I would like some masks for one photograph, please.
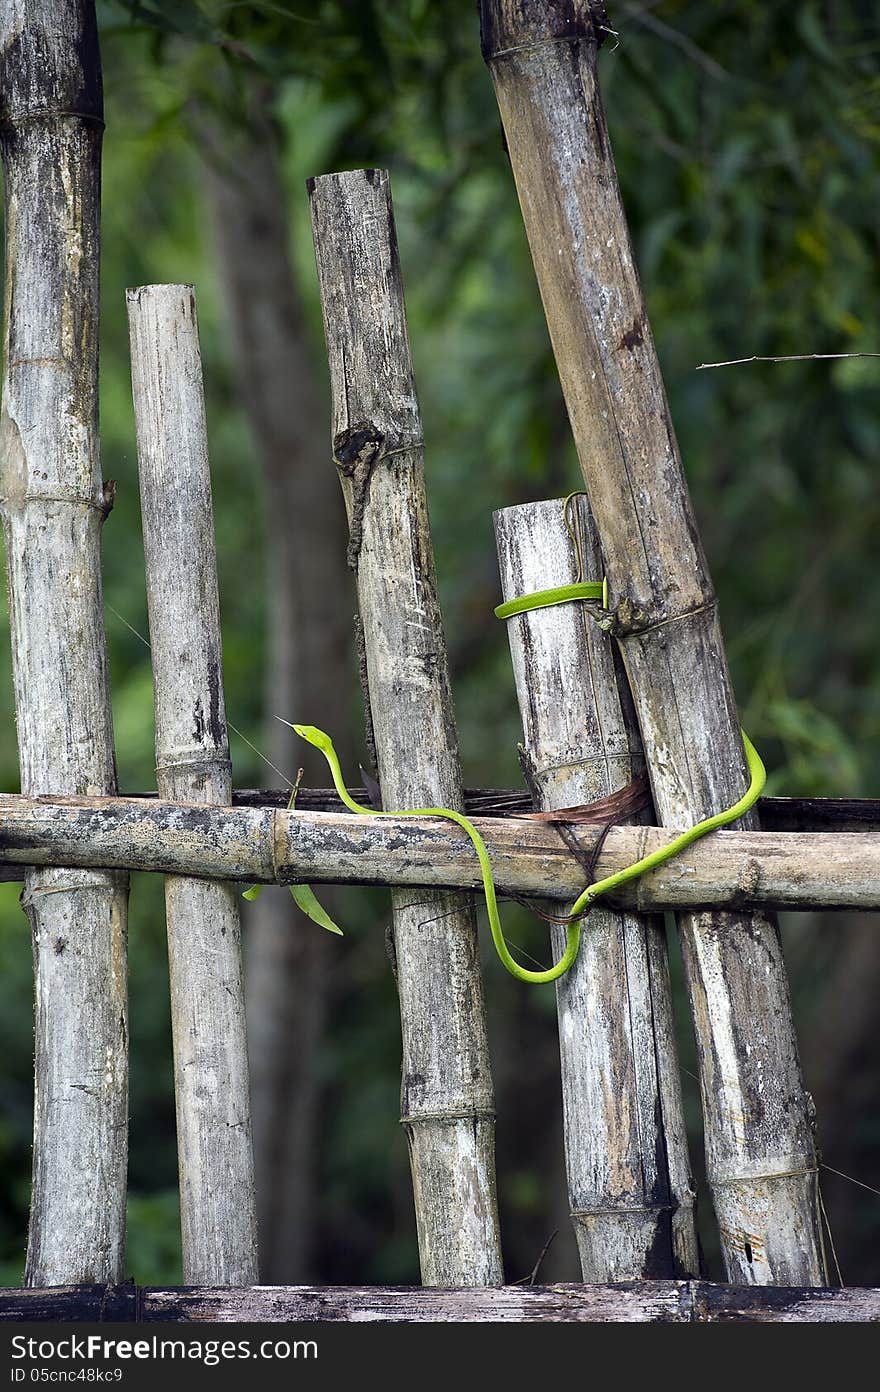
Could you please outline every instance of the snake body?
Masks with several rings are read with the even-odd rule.
[[[507,601],[494,609],[495,617],[502,620],[536,609],[544,608],[572,602],[586,600],[599,602],[603,609],[607,607],[608,591],[607,580],[581,582],[554,587]]]
[[[479,861],[490,929],[495,950],[506,969],[519,980],[535,984],[551,982],[565,974],[575,961],[579,947],[583,914],[596,899],[659,866],[708,833],[734,821],[754,805],[766,782],[766,772],[760,757],[743,730],[742,737],[751,783],[743,797],[730,808],[704,820],[674,838],[671,842],[621,870],[586,887],[572,906],[563,955],[550,969],[535,971],[522,966],[511,956],[501,925],[493,876],[487,848],[478,830],[465,815],[452,809],[429,807],[397,812],[381,811],[356,803],[348,793],[337,754],[330,736],[317,727],[284,721],[301,737],[320,751],[327,761],[336,790],[344,805],[357,814],[384,817],[442,817],[459,825],[471,840]]]

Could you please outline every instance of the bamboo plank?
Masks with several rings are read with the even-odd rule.
[[[392,1323],[613,1323],[880,1322],[880,1288],[850,1288],[843,1289],[728,1286],[695,1281],[645,1281],[610,1285],[559,1285],[450,1289],[408,1287],[266,1286],[241,1289],[176,1287],[96,1286],[22,1290],[0,1288],[0,1321],[168,1324],[241,1323],[259,1324]],[[144,1329],[143,1338],[180,1338],[176,1334]]]
[[[0,794],[0,864],[12,868],[17,879],[26,865],[143,870],[166,874],[267,883],[344,883],[477,890],[482,886],[474,849],[463,831],[439,819],[288,812],[281,808],[221,807],[146,799],[101,798],[35,799]],[[867,909],[880,907],[880,835],[873,833],[722,832],[714,832],[662,866],[609,895],[609,903],[638,912],[709,908],[746,908],[763,904],[786,909]],[[522,818],[473,818],[486,843],[500,891],[572,901],[585,885],[582,864],[552,827]],[[661,827],[612,827],[595,868],[599,878],[617,871],[673,840],[674,833]],[[600,829],[583,825],[575,829],[581,856],[590,856]]]
[[[600,904],[589,914],[575,966],[557,983],[564,1131],[570,1207],[585,1281],[616,1281],[700,1273],[694,1216],[695,1192],[690,1170],[675,1041],[664,920],[623,913]],[[520,614],[506,623],[525,741],[520,754],[538,806],[543,810],[587,804],[621,789],[644,768],[644,758],[625,678],[616,668],[613,642],[586,616],[583,606],[569,604]],[[494,517],[503,599],[577,582],[579,566],[566,526],[563,499],[501,509]],[[585,576],[603,574],[595,532],[584,498],[570,512],[578,524],[579,551]],[[564,951],[566,928],[558,925],[551,932],[555,961]]]
[[[307,1323],[380,1321],[386,1323],[497,1323],[620,1322],[647,1321],[678,1322],[690,1320],[692,1301],[688,1283],[667,1281],[608,1286],[557,1285],[544,1287],[513,1286],[472,1288],[354,1287],[294,1287],[232,1292],[145,1290],[143,1320],[281,1320]]]
[[[160,797],[203,804],[229,804],[233,792],[223,692],[220,625],[209,464],[195,298],[191,286],[161,285],[130,290],[127,294],[155,701],[157,785]],[[236,1286],[257,1280],[256,1224],[246,1036],[238,897],[231,884],[171,875],[165,883],[174,1055],[184,1274],[187,1281]]]
[[[388,175],[383,171],[355,171],[309,181],[311,216],[331,377],[333,450],[350,522],[349,562],[357,581],[371,719],[385,807],[462,806],[460,761],[425,496],[422,431],[412,369]],[[494,1099],[473,903],[460,895],[397,892],[392,895],[395,966],[400,1003],[403,1055],[401,1118],[409,1144],[423,1282],[427,1285],[499,1283],[503,1278],[494,1170]]]
[[[5,371],[0,439],[0,500],[4,526],[21,783],[25,794],[109,794],[117,789],[102,601],[99,534],[114,497],[114,484],[102,484],[98,435],[98,352],[102,90],[94,5],[85,0],[1,0],[0,16],[0,124],[6,203]],[[36,1286],[122,1277],[127,1159],[127,880],[116,873],[66,868],[28,872],[22,902],[32,928],[35,981],[35,1084],[33,1177],[25,1281]]]
[[[733,804],[747,786],[744,756],[712,585],[694,518],[631,248],[597,79],[596,52],[608,28],[603,4],[582,0],[552,9],[536,0],[481,0],[483,51],[492,75],[529,242],[581,466],[602,541],[615,634],[620,642],[643,736],[657,815],[665,825],[682,827]],[[820,1283],[826,1277],[817,1198],[816,1157],[809,1100],[804,1090],[777,927],[765,914],[722,915],[683,916],[679,925],[699,1056],[708,1172],[729,1279],[762,1284]]]
[[[609,1285],[561,1285],[468,1290],[423,1290],[403,1288],[269,1288],[238,1292],[197,1292],[144,1290],[143,1320],[212,1319],[321,1322],[378,1320],[399,1323],[457,1322],[564,1323],[606,1323],[880,1322],[880,1288],[779,1288],[770,1290],[693,1281],[644,1281]]]

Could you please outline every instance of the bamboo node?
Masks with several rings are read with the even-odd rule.
[[[490,63],[514,53],[558,44],[577,45],[581,43],[592,44],[597,49],[602,45],[606,34],[616,32],[609,28],[609,19],[604,0],[571,0],[566,5],[548,6],[540,0],[530,0],[514,5],[508,0],[480,0],[481,51],[485,62]]]
[[[811,1165],[792,1169],[758,1174],[746,1174],[738,1176],[732,1176],[718,1177],[712,1174],[710,1181],[713,1188],[724,1186],[729,1187],[745,1184],[751,1184],[791,1178],[798,1178],[812,1176],[818,1177],[818,1167],[815,1163]]]
[[[465,1108],[454,1108],[401,1115],[398,1122],[404,1126],[426,1123],[449,1123],[462,1120],[487,1120],[494,1123],[496,1115],[494,1108],[486,1107],[469,1107]]]
[[[0,120],[0,130],[9,129],[13,130],[22,125],[42,121],[49,121],[57,119],[75,119],[97,127],[102,132],[105,128],[105,123],[102,117],[94,113],[63,108],[41,107],[25,108],[18,112],[4,113]]]
[[[657,1215],[667,1212],[677,1212],[680,1206],[676,1203],[640,1204],[633,1205],[623,1201],[619,1204],[605,1204],[594,1207],[570,1210],[570,1216],[573,1222],[585,1224],[591,1219],[604,1215],[625,1216],[638,1216],[646,1214]]]
[[[192,771],[231,777],[232,767],[230,759],[221,757],[198,757],[196,754],[178,759],[168,759],[156,764],[155,771],[157,777],[164,773],[176,774],[181,771]]]
[[[109,871],[97,874],[81,870],[78,877],[75,871],[62,880],[44,884],[35,881],[33,876],[29,876],[21,893],[20,902],[25,909],[39,898],[59,893],[69,894],[85,890],[110,890],[115,893],[125,882],[127,877],[124,873]]]

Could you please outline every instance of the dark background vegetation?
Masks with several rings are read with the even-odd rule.
[[[334,492],[312,537],[314,478],[332,478],[324,362],[304,182],[307,175],[364,164],[390,167],[425,433],[431,514],[468,785],[518,786],[518,721],[505,635],[490,613],[498,597],[491,510],[578,487],[577,469],[470,0],[328,0],[243,4],[204,0],[99,3],[106,93],[102,374],[103,475],[119,480],[118,502],[104,535],[105,583],[120,782],[126,792],[153,787],[152,693],[147,651],[126,625],[147,632],[124,300],[126,284],[190,280],[197,286],[208,400],[230,720],[290,774],[301,756],[269,730],[275,713],[318,723],[334,699],[349,762],[365,758],[351,639],[332,665],[314,653],[308,578],[324,554],[343,556],[343,514]],[[880,178],[880,18],[875,5],[854,0],[617,0],[600,67],[622,190],[692,492],[717,588],[744,725],[765,754],[772,793],[880,796],[880,568],[874,563],[880,523],[880,358],[695,370],[700,363],[759,354],[877,351]],[[276,982],[278,1000],[251,989],[253,1067],[269,1100],[272,1192],[262,1194],[269,1279],[412,1283],[418,1273],[405,1144],[398,1126],[399,1027],[393,983],[383,948],[387,895],[354,890],[336,898],[348,934],[326,945],[283,895],[274,910],[306,959],[271,957],[280,939],[252,934],[250,980]],[[880,986],[880,923],[869,915],[789,915],[782,924],[807,1083],[816,1098],[824,1162],[880,1189],[880,1067],[874,1005]],[[554,993],[513,982],[484,951],[498,1101],[499,1185],[508,1279],[526,1276],[554,1228],[560,1232],[541,1269],[546,1278],[577,1278],[562,1175]],[[131,911],[131,1202],[127,1271],[139,1282],[180,1282],[168,995],[161,883],[135,875]],[[0,1280],[21,1280],[29,1187],[32,1065],[30,947],[15,885],[0,885],[0,1054]],[[823,1170],[822,1187],[846,1283],[879,1283],[880,1197]],[[6,611],[0,615],[0,787],[18,788]],[[290,382],[269,387],[254,345],[273,303],[284,303]],[[699,1174],[701,1148],[694,1057],[672,933],[693,1159]],[[267,786],[274,775],[233,735],[236,784]],[[354,594],[341,565],[338,586],[320,585],[349,636]],[[279,623],[294,635],[294,677],[270,665]],[[512,935],[545,957],[544,933],[509,911]],[[244,272],[258,266],[285,290],[262,301]],[[720,1275],[708,1196],[700,1189],[711,1272]]]

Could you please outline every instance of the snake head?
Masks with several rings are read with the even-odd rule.
[[[284,718],[276,715],[277,720],[292,729],[302,738],[326,754],[334,749],[330,736],[315,726],[292,723]]]
[[[306,741],[326,754],[333,748],[332,741],[329,735],[313,725],[292,724],[292,727],[297,734]]]

